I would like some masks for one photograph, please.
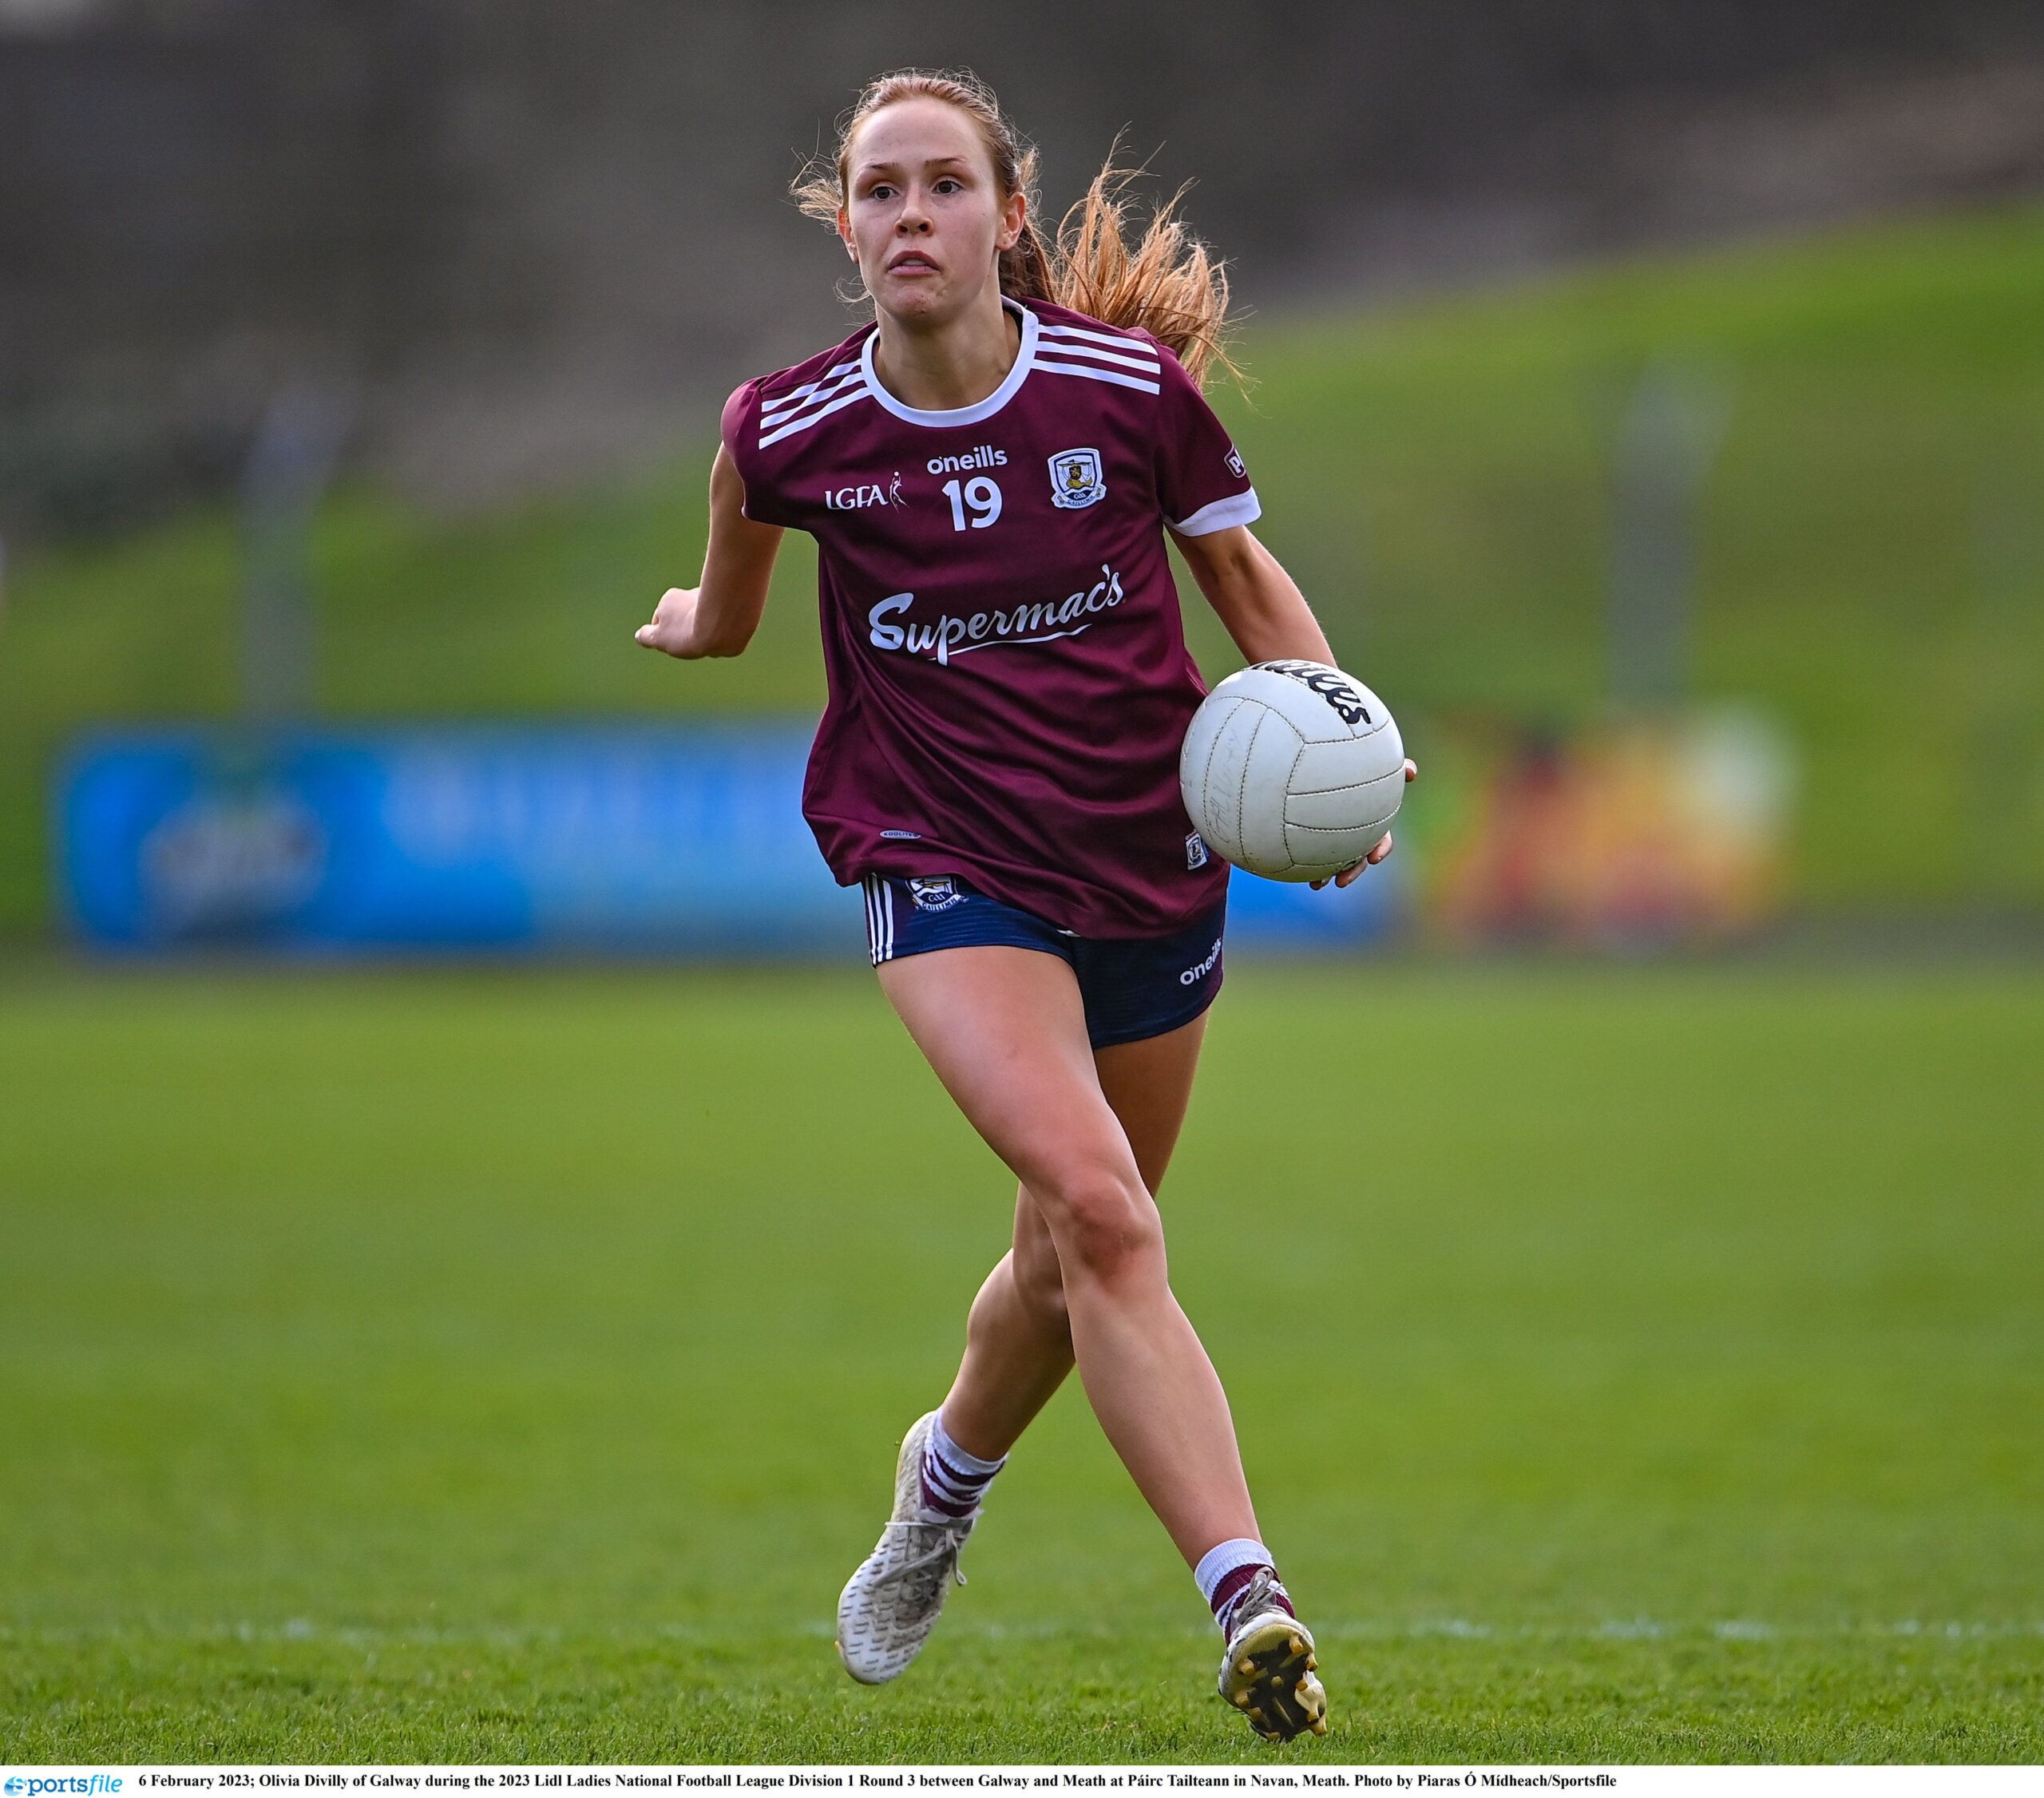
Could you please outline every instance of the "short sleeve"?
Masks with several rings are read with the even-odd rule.
[[[1242,460],[1226,430],[1174,354],[1162,348],[1159,429],[1155,453],[1157,490],[1166,520],[1182,536],[1198,536],[1254,521],[1260,515],[1260,505]]]
[[[725,451],[740,476],[745,491],[744,516],[755,522],[785,527],[791,522],[778,503],[778,497],[757,453],[761,382],[757,378],[743,384],[731,394],[723,409],[719,432]]]

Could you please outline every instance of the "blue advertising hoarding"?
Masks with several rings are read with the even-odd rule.
[[[800,813],[800,790],[810,728],[774,721],[707,726],[446,727],[238,734],[181,731],[103,733],[77,745],[59,772],[54,799],[60,903],[77,936],[95,948],[123,952],[242,948],[315,956],[417,952],[605,952],[736,956],[864,953],[861,897],[834,883]],[[1235,876],[1230,891],[1230,945],[1339,949],[1377,936],[1392,919],[1400,877],[1389,863],[1339,895]]]

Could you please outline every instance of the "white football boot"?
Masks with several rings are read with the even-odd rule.
[[[1238,1604],[1219,1674],[1220,1695],[1246,1715],[1254,1729],[1266,1740],[1283,1742],[1305,1732],[1323,1736],[1327,1730],[1325,1690],[1316,1676],[1317,1661],[1312,1634],[1298,1620],[1269,1599],[1271,1573],[1260,1569]]]
[[[893,1511],[874,1550],[854,1574],[841,1594],[835,1642],[842,1662],[853,1679],[868,1685],[885,1684],[903,1672],[920,1652],[941,1614],[952,1582],[967,1582],[958,1566],[960,1554],[977,1519],[978,1511],[959,1520],[922,1521],[922,1473],[925,1446],[937,1412],[933,1411],[916,1421],[901,1443],[897,1463]]]

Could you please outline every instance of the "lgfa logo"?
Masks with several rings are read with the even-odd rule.
[[[897,470],[889,487],[885,490],[877,484],[855,484],[826,490],[823,497],[827,509],[858,509],[870,506],[906,505],[905,497],[901,493],[901,474]]]

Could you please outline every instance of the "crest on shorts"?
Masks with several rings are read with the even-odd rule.
[[[1090,506],[1105,497],[1107,492],[1099,451],[1091,448],[1077,448],[1060,452],[1048,458],[1054,505],[1063,509],[1075,509]]]
[[[952,877],[910,877],[908,882],[915,905],[921,911],[941,911],[962,901],[965,895],[957,891]]]

